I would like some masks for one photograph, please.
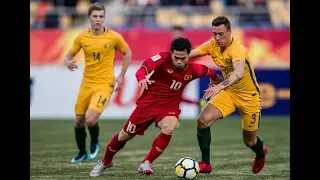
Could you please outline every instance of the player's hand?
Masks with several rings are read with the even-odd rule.
[[[144,89],[148,89],[148,85],[150,85],[155,82],[154,80],[144,79],[138,82],[139,86],[143,88]]]
[[[69,60],[65,62],[66,65],[70,71],[73,71],[78,68],[76,64],[76,62],[77,61]]]
[[[124,83],[124,77],[125,76],[121,75],[117,77],[116,80],[116,86],[115,91],[117,91],[122,88],[122,87]]]
[[[207,88],[209,89],[204,90],[205,92],[205,94],[203,96],[204,99],[210,99],[217,95],[222,89],[223,88],[219,85],[212,85],[212,87]]]

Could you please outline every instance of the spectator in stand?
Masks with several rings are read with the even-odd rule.
[[[158,0],[124,0],[123,2],[125,5],[124,9],[124,13],[126,17],[126,27],[128,28],[132,28],[130,27],[146,24],[146,25],[150,24],[153,24],[155,21],[155,11],[153,8],[154,6],[158,4]]]
[[[185,2],[186,1],[190,1],[188,0],[160,0],[160,5],[165,6],[179,6],[184,4]]]
[[[44,28],[45,26],[46,16],[49,10],[50,11],[52,9],[52,5],[49,0],[43,0],[39,2],[37,8],[35,21],[33,27],[34,28]]]
[[[268,11],[264,12],[258,12],[260,13],[253,12],[255,13],[250,13],[251,11],[250,9],[254,7],[265,7],[266,9],[266,0],[227,0],[226,3],[227,6],[241,6],[245,8],[245,13],[243,9],[239,14],[239,24],[243,26],[261,26],[266,24],[266,25],[270,24],[270,19]]]
[[[195,6],[209,6],[209,5],[211,1],[212,0],[190,0],[190,5]]]

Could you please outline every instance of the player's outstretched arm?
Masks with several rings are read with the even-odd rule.
[[[196,48],[191,50],[191,51],[189,55],[189,59],[191,60],[195,58],[207,55],[209,55],[209,51],[211,46],[210,41],[207,41]]]
[[[210,99],[217,95],[219,92],[227,87],[232,85],[238,82],[244,75],[244,69],[245,61],[243,60],[236,60],[238,61],[233,61],[233,66],[234,70],[230,75],[230,76],[217,85],[209,88],[203,91],[205,91],[203,98],[206,99],[210,98]]]
[[[199,51],[200,50],[195,49],[191,50],[191,51],[189,55],[189,59],[192,60],[194,58],[201,57],[201,55]]]
[[[220,83],[219,86],[223,89],[234,84],[238,82],[243,78],[244,74],[245,64],[245,60],[236,60],[238,61],[233,61],[233,66],[234,70],[230,75],[230,76]]]
[[[219,75],[217,74],[215,77],[211,78],[210,79],[210,86],[217,85],[223,81],[223,78]]]

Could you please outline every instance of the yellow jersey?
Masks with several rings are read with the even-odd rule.
[[[242,99],[247,99],[253,96],[258,95],[260,96],[260,91],[259,86],[257,82],[255,72],[251,60],[245,47],[234,37],[232,37],[231,41],[228,47],[221,54],[220,48],[215,42],[214,38],[204,43],[196,48],[202,56],[206,55],[210,55],[215,64],[219,67],[223,75],[224,79],[228,78],[233,71],[233,61],[241,60],[245,60],[245,64],[244,77],[238,82],[226,88],[226,90],[232,92],[236,95],[239,95]]]
[[[76,54],[82,48],[84,52],[85,58],[85,68],[83,76],[83,84],[91,86],[92,85],[99,85],[114,84],[114,64],[116,52],[118,50],[122,52],[126,51],[128,47],[127,43],[119,33],[108,28],[104,28],[104,33],[100,35],[94,35],[90,29],[84,31],[79,34],[74,41],[71,51]]]

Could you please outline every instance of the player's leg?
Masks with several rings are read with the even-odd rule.
[[[89,88],[82,86],[81,85],[80,89],[75,106],[76,121],[74,129],[75,133],[75,138],[77,146],[79,151],[77,155],[70,162],[77,163],[81,162],[87,158],[86,145],[86,135],[87,137],[85,126],[85,113],[89,105],[90,101],[91,93]]]
[[[142,109],[136,108],[132,113],[120,132],[114,135],[111,140],[108,144],[103,158],[102,161],[98,161],[98,163],[93,169],[90,174],[90,176],[100,176],[103,171],[108,168],[113,166],[113,158],[117,152],[118,152],[125,146],[126,142],[130,140],[136,135],[143,135],[145,130],[153,123],[152,118],[152,116],[148,116],[147,112],[146,111]]]
[[[261,118],[261,104],[260,99],[255,99],[257,100],[253,100],[249,103],[250,102],[242,102],[238,100],[237,103],[239,103],[240,112],[242,120],[242,128],[243,140],[244,144],[248,147],[256,154],[255,159],[252,166],[252,171],[253,173],[257,173],[261,171],[263,169],[265,161],[265,157],[267,152],[267,148],[263,145],[263,143],[262,139],[258,136],[257,137],[257,132],[259,127],[259,123]]]
[[[197,130],[197,137],[202,156],[202,159],[199,163],[200,171],[200,173],[209,173],[213,170],[210,164],[210,153],[211,135],[211,131],[210,127],[214,122],[227,116],[233,112],[235,111],[235,105],[228,91],[221,91],[219,94],[212,98],[202,110],[198,118],[197,123],[198,123]]]
[[[94,93],[91,99],[89,107],[86,113],[86,118],[85,116],[87,126],[90,134],[91,140],[90,146],[90,150],[88,153],[88,160],[93,160],[98,154],[100,145],[99,144],[99,139],[98,141],[99,133],[99,127],[98,120],[102,112],[103,112],[107,105],[110,99],[112,92],[112,90],[108,91],[99,91]]]
[[[155,159],[157,159],[164,151],[169,144],[172,136],[172,134],[175,129],[178,122],[178,117],[180,113],[180,110],[175,111],[176,116],[167,116],[163,117],[160,116],[161,119],[157,121],[156,119],[156,124],[161,130],[160,134],[156,137],[152,144],[151,150],[150,150],[148,154],[143,160],[141,164],[138,169],[138,172],[141,173],[148,175],[151,175],[153,172],[151,168],[151,165]]]
[[[114,155],[124,147],[127,141],[131,140],[135,135],[130,135],[121,130],[121,131],[113,136],[111,140],[108,144],[103,158],[101,162],[100,159],[97,164],[92,170],[90,173],[90,176],[97,177],[95,176],[100,176],[104,170],[113,166],[113,162],[112,162]]]

